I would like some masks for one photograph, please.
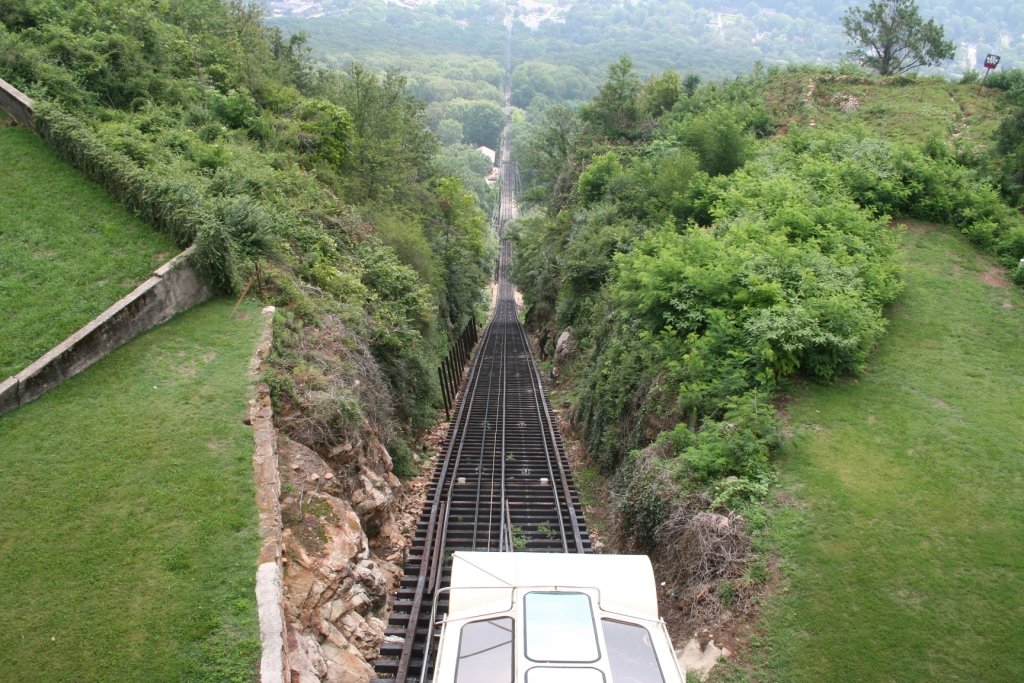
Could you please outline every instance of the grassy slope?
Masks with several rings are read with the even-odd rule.
[[[789,415],[798,434],[782,464],[785,489],[796,499],[798,512],[779,531],[791,579],[786,593],[769,605],[764,622],[768,636],[762,681],[907,681],[930,680],[989,681],[1024,680],[1024,460],[1024,374],[1024,297],[1018,289],[997,288],[981,280],[990,264],[950,229],[911,230],[907,236],[907,290],[891,313],[890,333],[883,340],[865,377],[835,387],[807,387],[796,394]]]
[[[767,99],[770,107],[781,119],[806,123],[813,120],[818,127],[828,128],[852,123],[862,125],[869,134],[917,142],[935,139],[957,144],[958,148],[978,153],[991,146],[991,135],[999,123],[999,91],[974,84],[961,84],[937,78],[917,78],[898,85],[876,77],[854,77],[842,75],[824,75],[818,72],[793,71],[774,75]]]
[[[200,306],[143,335],[38,400],[0,419],[0,449],[4,465],[0,479],[0,664],[0,680],[95,681],[250,681],[259,650],[252,585],[258,539],[250,460],[252,449],[250,429],[242,424],[248,392],[247,366],[259,328],[258,313],[250,311],[245,320],[230,317],[231,301],[217,300]]]
[[[0,309],[0,379],[15,373],[140,284],[159,265],[177,251],[167,239],[126,212],[98,186],[84,179],[81,174],[59,160],[45,143],[23,128],[0,127]]]

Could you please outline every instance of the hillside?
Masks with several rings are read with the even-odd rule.
[[[829,387],[801,385],[786,400],[787,423],[794,437],[780,462],[783,496],[792,502],[777,523],[787,587],[768,602],[760,645],[741,661],[754,662],[754,680],[921,680],[938,676],[957,681],[1010,681],[1024,677],[1021,625],[1024,613],[1017,597],[1024,589],[1024,577],[1012,568],[1024,565],[1019,539],[1024,533],[1024,498],[1020,484],[1024,471],[1018,447],[1024,438],[1020,415],[1024,408],[1024,383],[1020,374],[1006,371],[1024,364],[1020,341],[1024,332],[1024,297],[987,258],[980,256],[951,228],[912,222],[904,240],[906,288],[889,313],[889,328],[862,377]],[[713,680],[747,680],[740,667]]]
[[[175,246],[163,235],[138,220],[83,175],[60,161],[44,142],[26,130],[13,127],[0,127],[0,184],[5,188],[0,197],[0,214],[5,217],[0,228],[0,309],[5,312],[0,321],[0,378],[6,378],[20,370],[143,282],[154,270],[177,253]]]
[[[408,468],[408,445],[432,420],[440,397],[434,369],[447,350],[451,330],[460,329],[482,303],[493,251],[478,194],[471,193],[440,153],[436,139],[425,128],[424,106],[406,92],[406,80],[397,74],[378,74],[356,64],[344,72],[322,71],[306,59],[303,40],[263,26],[261,10],[253,5],[196,0],[168,5],[134,6],[123,15],[118,5],[8,3],[0,12],[0,48],[10,55],[4,77],[37,100],[37,128],[60,157],[79,167],[136,215],[163,232],[179,246],[196,245],[195,264],[211,284],[228,293],[252,292],[282,308],[271,384],[291,434],[310,447],[329,452],[348,429],[362,430],[392,447],[400,468]],[[325,362],[319,348],[353,349]]]
[[[734,80],[691,87],[670,73],[642,81],[625,58],[612,66],[596,97],[575,111],[558,108],[521,123],[515,138],[531,208],[516,226],[516,279],[527,303],[527,319],[572,405],[569,415],[592,464],[613,492],[607,540],[615,549],[650,552],[666,585],[662,597],[678,638],[699,630],[747,654],[722,680],[809,680],[855,670],[866,680],[954,669],[959,680],[970,680],[972,670],[996,670],[981,657],[950,664],[941,647],[954,634],[947,621],[964,590],[928,572],[943,547],[956,559],[953,571],[977,578],[968,594],[987,607],[958,614],[957,638],[999,627],[991,612],[1007,599],[1001,567],[1019,524],[1013,503],[991,521],[1001,529],[965,556],[961,546],[975,543],[973,518],[995,503],[988,496],[1011,466],[1006,448],[992,441],[991,410],[1007,416],[1019,406],[1020,388],[1009,382],[1004,404],[983,397],[1017,359],[953,353],[975,335],[1005,339],[1019,334],[1017,292],[1006,290],[1024,248],[1024,219],[990,183],[1001,163],[993,135],[1011,104],[1001,90],[931,78],[882,79],[849,69],[764,69]],[[989,388],[941,395],[941,415],[898,414],[927,386],[965,387],[977,382]],[[906,390],[887,379],[869,409],[853,393],[868,390],[886,362],[902,363]],[[764,603],[769,616],[752,640],[736,639]],[[939,451],[921,441],[933,430],[963,433]],[[880,643],[878,634],[913,619],[915,635]],[[907,234],[899,224],[915,219],[952,226]],[[907,604],[877,596],[885,584],[907,587]],[[817,426],[793,445],[795,415]],[[899,550],[922,536],[935,542],[917,554]],[[928,461],[902,464],[901,443]],[[967,280],[955,297],[956,280],[928,278],[950,271]],[[955,497],[931,494],[930,489],[960,486]],[[976,501],[965,509],[945,507],[951,498]],[[932,326],[899,328],[905,316]],[[793,387],[807,387],[786,411]],[[1017,671],[1014,659],[998,671]]]
[[[320,664],[339,668],[361,647],[370,657],[384,624],[372,615],[385,609],[386,558],[403,544],[396,522],[399,479],[417,471],[411,448],[435,421],[441,398],[435,370],[457,331],[481,310],[495,250],[484,215],[488,194],[481,177],[469,188],[462,177],[482,156],[444,155],[427,127],[424,103],[409,94],[403,77],[351,65],[345,72],[323,71],[306,58],[303,41],[263,26],[259,4],[203,0],[150,4],[17,1],[0,5],[0,53],[5,54],[3,78],[34,98],[36,130],[59,159],[81,170],[138,219],[161,231],[176,248],[195,246],[193,262],[208,283],[233,299],[249,297],[277,305],[267,374],[280,439],[338,482],[331,490],[356,536],[375,549],[325,578],[325,596],[338,596],[359,561],[366,563],[344,589],[379,596],[345,615],[345,624],[367,617],[358,633],[339,634],[342,624],[291,614],[290,631],[311,654],[332,630]],[[46,448],[75,451],[73,474],[101,449],[130,486],[100,467],[101,481],[88,480],[88,496],[56,490],[58,509],[69,513],[83,507],[77,543],[97,551],[87,567],[60,565],[44,577],[71,585],[67,604],[52,609],[56,621],[91,629],[97,640],[82,643],[87,678],[110,680],[118,676],[105,667],[120,664],[153,680],[247,680],[253,663],[251,583],[258,541],[252,534],[252,473],[239,479],[238,441],[242,418],[227,402],[206,408],[202,398],[222,388],[224,400],[245,398],[190,363],[183,368],[186,397],[175,389],[165,405],[141,400],[135,390],[114,391],[107,382],[85,379],[3,418],[4,439],[24,443],[26,459],[42,434],[46,458],[29,463],[10,490],[43,508],[54,506],[37,465],[54,464]],[[28,557],[14,557],[2,576],[11,599],[7,614],[31,614],[31,600],[46,604],[62,596],[28,580],[58,550],[43,539]],[[309,491],[304,480],[296,493],[298,515],[287,518],[299,537],[312,521],[337,531],[327,490]],[[136,523],[121,525],[130,542],[111,548],[116,539],[87,515],[93,508],[117,522],[152,485],[162,489]],[[64,679],[73,660],[53,660],[48,649],[12,642],[16,666],[35,667]],[[178,444],[189,457],[214,451],[213,470],[158,463],[154,471],[117,463],[135,458],[176,459]],[[77,612],[96,576],[117,573],[117,590],[82,616]],[[152,373],[157,387],[176,360],[155,351],[120,373]],[[42,423],[44,409],[74,417],[90,404],[100,413],[96,425]],[[48,514],[17,524],[50,539],[61,521]],[[291,536],[287,551],[298,557],[333,552],[315,532],[308,551]],[[219,322],[195,327],[219,354]],[[156,418],[176,403],[174,420],[138,425],[150,409]],[[180,553],[166,548],[167,532],[177,525]],[[127,426],[139,433],[116,444],[116,428]],[[66,444],[91,428],[89,448]],[[212,535],[210,549],[191,543],[196,533]],[[168,587],[179,587],[179,604],[160,595]],[[146,567],[132,585],[131,566]],[[74,407],[52,401],[71,395]],[[341,638],[351,638],[351,648],[337,648]],[[118,649],[109,666],[103,654]],[[96,392],[83,403],[81,391]]]
[[[249,362],[261,329],[259,312],[247,305],[239,315],[231,315],[233,301],[222,298],[205,303],[138,337],[47,394],[0,419],[4,459],[0,504],[4,510],[0,531],[0,680],[45,680],[251,681],[260,646],[252,581],[259,542],[252,479],[252,435],[242,422],[250,394]]]
[[[941,675],[953,680],[1014,680],[1024,675],[1024,660],[1004,653],[1020,651],[1021,632],[1001,627],[1023,620],[1012,596],[1023,589],[1006,568],[1023,562],[1012,539],[1021,535],[1020,461],[1015,456],[1015,415],[1024,409],[1024,385],[1004,369],[1020,366],[1017,340],[1024,334],[1021,292],[1011,282],[1013,258],[995,263],[964,238],[972,233],[961,218],[946,227],[908,220],[902,248],[904,290],[886,312],[887,330],[861,373],[828,387],[802,381],[789,388],[783,401],[788,439],[779,463],[781,483],[771,531],[760,542],[778,549],[784,587],[774,587],[749,650],[711,678],[716,681],[765,680],[917,680]],[[845,74],[779,73],[764,95],[789,127],[837,130],[852,125],[879,139],[927,145],[946,144],[960,159],[987,174],[1001,163],[994,134],[1011,106],[999,90],[932,79],[882,81]]]
[[[1000,90],[973,83],[962,83],[937,77],[921,77],[887,80],[854,71],[827,71],[798,68],[774,73],[764,96],[767,106],[786,125],[807,126],[811,125],[829,129],[853,125],[861,127],[870,135],[903,142],[935,140],[948,144],[961,154],[978,157],[993,154],[993,135],[1007,108]]]

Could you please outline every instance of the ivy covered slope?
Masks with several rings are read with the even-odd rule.
[[[426,129],[422,104],[407,94],[402,76],[376,73],[354,64],[343,73],[316,68],[306,57],[301,36],[288,39],[264,25],[257,3],[186,0],[170,3],[135,3],[14,0],[0,6],[0,48],[3,76],[37,100],[37,127],[58,153],[93,177],[134,212],[171,236],[180,245],[197,244],[196,264],[222,291],[256,293],[281,306],[272,387],[294,436],[312,447],[325,447],[346,427],[373,428],[402,455],[405,437],[429,421],[437,398],[433,370],[451,332],[462,327],[480,302],[492,254],[482,212],[459,180],[445,176],[436,162],[437,141]]]
[[[814,88],[838,81],[897,89],[919,81],[883,82],[862,74],[801,70],[762,72],[728,82],[703,85],[670,72],[641,82],[625,57],[613,66],[598,95],[578,111],[550,108],[542,121],[523,123],[515,138],[532,208],[517,224],[515,277],[528,305],[527,317],[548,353],[562,330],[571,329],[578,350],[564,369],[578,403],[573,417],[592,459],[616,478],[619,527],[626,546],[651,551],[676,570],[682,583],[692,580],[674,560],[695,539],[686,530],[702,511],[742,511],[748,532],[764,522],[763,504],[775,476],[771,462],[781,438],[774,399],[794,377],[823,383],[858,374],[886,327],[885,310],[901,291],[900,228],[892,218],[914,217],[959,226],[978,245],[998,255],[1008,267],[1024,254],[1024,220],[982,176],[991,170],[970,168],[947,123],[922,139],[871,131],[852,112],[842,117],[844,98],[813,99]],[[714,562],[708,554],[700,561],[714,566],[682,590],[689,615],[719,615],[768,575],[763,564],[753,560]],[[996,92],[937,80],[921,81],[950,101],[949,87],[971,102],[997,98]],[[814,123],[827,109],[833,120],[827,128]]]

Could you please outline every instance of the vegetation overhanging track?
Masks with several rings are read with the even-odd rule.
[[[583,553],[590,551],[590,543],[562,441],[522,324],[508,274],[512,248],[505,237],[506,225],[515,218],[518,175],[504,136],[501,147],[501,191],[495,225],[501,244],[497,275],[497,305],[471,362],[415,534],[376,669],[378,677],[417,681],[422,671],[430,675],[430,661],[423,665],[435,594],[448,583],[451,557],[454,550],[562,552]],[[445,613],[446,599],[438,595],[437,615]]]

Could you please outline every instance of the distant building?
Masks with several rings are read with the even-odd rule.
[[[496,151],[488,147],[484,146],[480,146],[476,148],[476,151],[488,158],[492,165],[496,162]]]

